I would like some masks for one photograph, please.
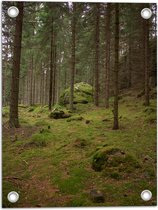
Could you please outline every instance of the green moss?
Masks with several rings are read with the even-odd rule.
[[[49,126],[51,124],[49,122],[42,120],[37,121],[35,122],[35,126]]]
[[[26,142],[26,146],[29,146],[34,147],[32,146],[40,147],[44,147],[48,145],[48,143],[54,140],[54,136],[53,135],[49,130],[45,129],[41,129],[40,132],[41,133],[36,133],[31,136],[31,140],[27,143]]]
[[[109,148],[103,148],[100,150],[99,150],[94,154],[92,162],[92,168],[97,171],[99,171],[103,170],[104,166],[107,161],[109,157],[109,155],[115,154],[116,153],[120,151],[120,149],[116,148],[111,148],[107,147]]]
[[[84,185],[84,181],[91,175],[82,167],[75,167],[71,169],[69,173],[71,174],[66,178],[60,177],[59,173],[56,177],[53,177],[53,180],[56,182],[54,183],[58,182],[58,186],[61,192],[68,194],[70,194],[75,195],[75,194],[80,192],[82,189]]]
[[[147,115],[145,118],[145,122],[148,123],[152,124],[156,124],[156,122],[157,118],[155,113],[154,113]]]
[[[7,107],[3,107],[2,110],[2,117],[8,117],[9,115],[9,107],[5,106]]]
[[[87,201],[87,194],[81,194],[78,196],[73,197],[73,199],[69,202],[68,202],[66,206],[71,207],[82,207],[87,206],[91,204],[89,201],[88,199]]]
[[[35,107],[29,107],[28,110],[28,112],[33,112],[35,109]]]
[[[81,103],[85,104],[89,102],[92,102],[93,101],[92,86],[86,83],[82,82],[80,83],[76,83],[74,86],[74,104]],[[66,89],[60,97],[59,99],[59,103],[63,105],[68,104],[69,104],[69,98],[70,92],[70,88],[69,88],[67,89]]]
[[[105,147],[96,152],[97,153],[93,156],[92,167],[95,171],[104,171],[103,174],[110,177],[118,179],[120,178],[122,174],[131,173],[132,173],[132,171],[140,167],[140,165],[136,159],[135,157],[134,157],[130,154],[126,153],[120,149],[116,148],[113,148]]]
[[[48,106],[44,107],[36,106],[33,112],[28,112],[28,108],[19,107],[19,117],[26,122],[21,124],[21,127],[12,135],[5,129],[3,135],[3,177],[14,176],[20,177],[21,180],[10,181],[3,179],[3,199],[7,200],[6,196],[9,190],[21,191],[21,198],[17,204],[7,204],[16,207],[24,207],[28,204],[34,208],[39,202],[39,198],[43,198],[43,205],[47,207],[52,205],[57,206],[94,206],[94,203],[90,200],[88,195],[92,188],[101,190],[106,193],[104,206],[116,206],[125,205],[129,206],[136,205],[153,205],[152,203],[156,201],[156,172],[155,168],[156,156],[156,123],[150,123],[146,118],[155,116],[156,106],[156,100],[151,100],[150,108],[154,108],[153,112],[149,113],[144,111],[143,98],[138,99],[134,96],[124,96],[119,105],[119,124],[120,128],[116,131],[112,130],[113,122],[113,117],[112,108],[106,109],[103,107],[95,107],[92,103],[75,105],[76,110],[72,112],[73,116],[82,116],[85,120],[81,121],[73,121],[68,123],[66,120],[53,120],[48,117],[49,111],[38,114],[41,109],[48,110]],[[151,189],[153,196],[152,201],[146,202],[142,201],[139,193],[145,189]],[[97,172],[91,168],[91,162],[96,154],[97,163],[100,163],[101,172]],[[42,189],[44,186],[53,198],[53,203],[44,196]],[[28,133],[28,127],[26,123],[32,125],[34,133],[36,129],[40,130],[30,137],[31,129]],[[17,142],[9,141],[16,135],[18,135]],[[31,196],[27,196],[28,190],[25,184],[29,184],[29,194]],[[89,124],[84,123],[86,120],[90,120]],[[35,141],[36,146],[32,144],[28,144]],[[144,162],[146,156],[150,157]],[[102,162],[104,157],[106,161]],[[57,192],[53,193],[56,188]],[[106,151],[106,159],[104,152]]]
[[[152,107],[146,107],[144,110],[145,113],[149,115],[153,113],[156,113],[156,109]]]
[[[120,174],[116,172],[112,172],[110,175],[111,178],[118,180],[121,178]]]
[[[67,121],[67,122],[76,121],[82,121],[83,119],[83,117],[81,116],[72,116],[74,117],[70,117]]]

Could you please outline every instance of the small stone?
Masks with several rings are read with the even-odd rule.
[[[152,158],[149,156],[147,155],[145,156],[143,161],[148,161],[148,160],[152,161]]]
[[[104,195],[101,191],[97,190],[93,189],[95,190],[91,190],[90,193],[91,200],[95,203],[103,203],[105,200]]]
[[[44,131],[44,129],[42,129],[41,128],[40,133],[43,133]]]
[[[126,153],[123,151],[121,151],[121,154],[124,155]]]
[[[36,207],[42,207],[42,205],[38,204],[37,203]]]
[[[86,122],[84,123],[89,124],[90,122],[90,120],[86,120]]]
[[[110,121],[110,119],[104,119],[101,121],[106,122]]]

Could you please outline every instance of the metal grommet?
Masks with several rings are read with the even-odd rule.
[[[148,201],[152,198],[152,194],[151,191],[147,190],[144,190],[143,192],[142,190],[141,197],[144,201]]]
[[[13,191],[12,190],[9,194],[8,192],[7,200],[8,198],[8,201],[12,203],[16,203],[19,199],[19,194],[17,192]]]
[[[145,8],[141,10],[141,14],[142,18],[147,19],[148,19],[152,16],[152,12],[149,8]]]
[[[9,16],[13,18],[17,17],[19,13],[19,9],[17,7],[13,6],[12,6],[8,8],[7,12]]]

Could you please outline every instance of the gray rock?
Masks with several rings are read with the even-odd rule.
[[[95,203],[103,203],[105,200],[103,192],[102,192],[98,190],[94,189],[90,191],[90,196],[91,200]]]
[[[55,119],[57,119],[68,118],[72,116],[70,114],[66,114],[64,111],[60,110],[54,110],[50,113],[49,117]]]

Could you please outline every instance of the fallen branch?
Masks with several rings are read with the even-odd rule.
[[[10,180],[15,180],[13,179],[18,180],[23,180],[21,178],[12,176],[6,176],[8,177],[3,177],[3,179]]]

